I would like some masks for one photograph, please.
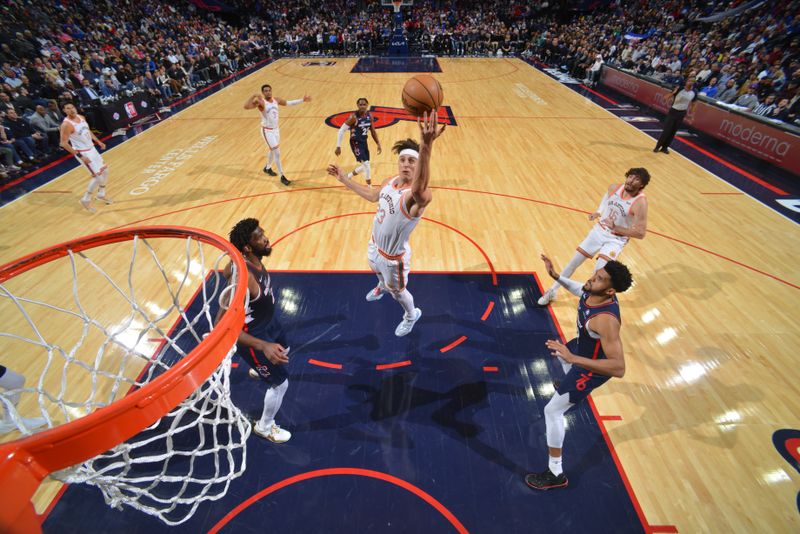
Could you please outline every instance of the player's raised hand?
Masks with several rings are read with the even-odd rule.
[[[588,216],[588,220],[591,221],[592,221],[600,217],[602,215],[598,212],[594,212]]]
[[[417,119],[420,129],[422,142],[426,144],[430,144],[444,132],[446,125],[442,125],[441,129],[437,129],[438,115],[438,109],[434,109],[429,112],[424,112],[422,117]]]
[[[541,254],[541,258],[545,265],[547,271],[549,275],[553,278],[557,280],[559,277],[559,273],[556,272],[553,264],[549,257],[544,254]]]
[[[327,173],[332,176],[336,177],[339,181],[344,183],[347,179],[345,173],[338,165],[332,164],[327,167]]]

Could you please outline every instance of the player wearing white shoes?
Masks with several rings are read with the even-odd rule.
[[[46,425],[47,421],[43,418],[27,418],[19,416],[16,422],[11,414],[12,411],[16,412],[16,408],[21,396],[21,391],[24,386],[25,380],[23,376],[0,364],[0,387],[4,390],[0,397],[0,405],[3,411],[0,420],[0,435],[16,430],[29,434],[34,430]]]
[[[643,191],[650,181],[650,173],[644,168],[631,168],[626,172],[624,184],[611,184],[596,211],[589,216],[590,221],[597,220],[587,237],[577,248],[577,252],[564,268],[561,275],[568,278],[587,259],[597,256],[595,271],[599,270],[609,261],[617,259],[625,246],[631,238],[642,239],[646,236],[647,224],[648,201]],[[545,306],[554,299],[559,286],[556,281],[538,300],[538,305]]]
[[[383,151],[374,126],[374,118],[368,110],[368,100],[362,97],[357,100],[357,111],[351,114],[338,130],[337,145],[335,151],[336,156],[341,155],[341,145],[344,134],[347,130],[351,130],[350,141],[351,150],[359,165],[347,176],[351,178],[359,173],[364,171],[366,184],[371,186],[371,174],[370,155],[368,143],[368,133],[370,133],[377,146],[378,155]]]
[[[288,100],[272,96],[272,87],[267,84],[261,86],[262,95],[253,95],[245,102],[244,109],[258,109],[261,114],[261,132],[269,150],[268,162],[263,171],[271,176],[277,175],[272,169],[273,159],[278,169],[281,183],[288,186],[292,183],[284,175],[281,160],[281,154],[279,146],[280,134],[278,122],[279,114],[278,106],[289,106],[298,105],[311,100],[311,96],[305,95],[302,99]]]
[[[248,270],[248,291],[250,296],[249,305],[246,311],[245,325],[237,340],[237,355],[246,361],[251,368],[269,386],[265,394],[261,419],[253,426],[253,433],[277,443],[282,443],[291,439],[291,433],[275,424],[275,419],[288,386],[288,375],[285,366],[289,361],[288,355],[289,349],[284,329],[275,315],[275,300],[270,276],[260,259],[270,255],[272,250],[270,243],[258,221],[252,218],[240,220],[229,233],[229,241],[243,254]],[[227,265],[225,272],[226,279],[231,277],[231,266]],[[225,309],[221,308],[217,317],[217,321],[224,315]]]
[[[107,195],[105,190],[108,177],[108,166],[95,148],[93,143],[105,150],[105,144],[100,141],[91,130],[85,118],[77,113],[76,107],[70,103],[66,103],[63,108],[65,115],[60,131],[60,146],[72,155],[89,170],[92,177],[85,193],[80,201],[84,208],[93,214],[96,210],[91,205],[95,190],[97,190],[96,198],[107,204],[114,202]]]
[[[435,109],[429,115],[425,113],[419,122],[421,143],[408,139],[395,143],[393,151],[398,154],[398,175],[384,181],[379,189],[356,183],[338,165],[330,165],[327,170],[330,175],[334,176],[347,187],[368,201],[378,203],[372,229],[372,235],[368,248],[368,263],[378,279],[378,285],[366,295],[368,301],[378,300],[388,291],[405,312],[402,320],[395,330],[396,336],[401,337],[407,335],[421,316],[421,310],[415,307],[413,297],[407,288],[411,251],[408,241],[410,236],[432,199],[432,194],[428,187],[430,174],[430,158],[434,141],[445,131],[445,125],[437,129],[437,115]]]

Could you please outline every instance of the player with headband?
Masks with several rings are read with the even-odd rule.
[[[445,125],[437,129],[437,109],[429,114],[424,114],[418,122],[420,129],[420,143],[410,138],[394,143],[393,150],[398,156],[398,174],[385,180],[379,189],[355,182],[337,165],[333,164],[328,167],[328,174],[334,176],[348,188],[366,200],[378,203],[372,227],[372,233],[368,248],[368,263],[378,279],[378,285],[367,294],[366,299],[371,302],[379,300],[388,292],[404,309],[403,319],[396,328],[395,335],[401,337],[409,334],[423,312],[415,307],[413,297],[406,287],[410,268],[411,249],[408,242],[411,234],[432,199],[432,194],[428,187],[430,174],[430,158],[434,141],[445,131]]]

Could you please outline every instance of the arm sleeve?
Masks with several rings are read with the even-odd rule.
[[[581,296],[583,291],[583,285],[579,282],[573,280],[559,275],[558,282],[560,284],[573,294],[577,296]]]
[[[345,131],[349,130],[350,128],[345,122],[340,128],[338,132],[337,139],[337,148],[340,148]]]
[[[301,104],[303,103],[303,99],[296,99],[294,100],[290,100],[286,101],[286,105],[288,106],[292,106]]]

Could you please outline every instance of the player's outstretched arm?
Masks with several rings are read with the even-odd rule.
[[[330,164],[327,169],[328,174],[336,178],[348,188],[363,198],[371,202],[377,202],[379,198],[380,189],[372,188],[366,185],[358,183],[347,177],[342,168],[334,164]]]
[[[304,95],[302,99],[288,100],[282,99],[284,98],[275,97],[275,99],[279,105],[284,106],[290,106],[302,104],[302,103],[311,101],[312,97],[308,95]]]
[[[438,114],[436,108],[429,113],[423,113],[423,117],[418,119],[421,140],[420,147],[419,158],[417,163],[415,175],[412,181],[411,193],[415,204],[422,209],[430,203],[432,196],[428,188],[430,173],[430,159],[433,143],[444,131],[447,126],[443,124],[441,128],[437,128],[437,118]]]
[[[541,254],[541,258],[549,275],[561,285],[573,294],[577,296],[581,296],[583,292],[583,285],[579,282],[573,280],[562,276],[556,270],[550,258],[544,254]]]

